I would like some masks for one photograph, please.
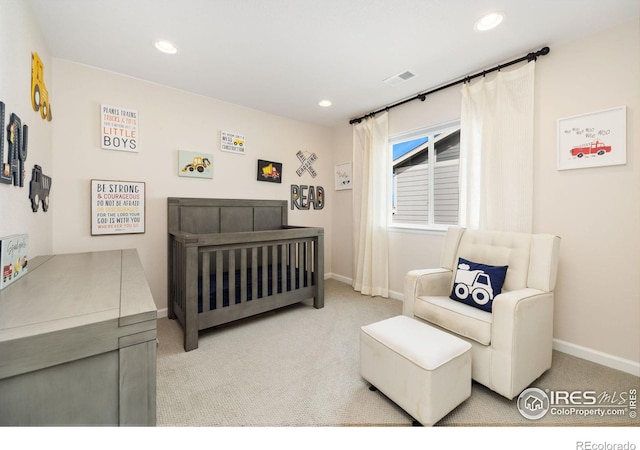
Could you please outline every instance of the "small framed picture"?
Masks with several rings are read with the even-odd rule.
[[[245,154],[246,146],[246,142],[245,137],[246,136],[226,131],[221,131],[221,137],[220,150],[228,152],[238,154]]]
[[[282,163],[275,162],[258,159],[257,170],[257,180],[261,181],[277,183],[281,183],[282,179]]]
[[[335,190],[343,190],[352,189],[352,162],[344,162],[335,166]]]
[[[557,170],[576,169],[626,164],[626,106],[565,118],[558,119]]]
[[[183,177],[206,178],[213,178],[213,155],[203,153],[184,151],[178,151],[178,175]]]

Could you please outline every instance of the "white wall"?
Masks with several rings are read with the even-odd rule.
[[[561,257],[556,295],[554,333],[557,348],[576,354],[598,360],[637,372],[640,355],[640,183],[638,153],[638,112],[640,108],[640,21],[635,20],[576,41],[550,44],[551,52],[538,61],[536,69],[534,182],[534,231],[561,235]],[[564,171],[556,171],[556,125],[559,118],[616,107],[627,105],[627,164],[622,166]],[[401,297],[404,274],[412,268],[438,265],[443,237],[437,233],[412,233],[392,231],[390,235],[390,290]],[[459,87],[454,87],[427,98],[424,103],[416,101],[390,111],[390,135],[459,117]],[[352,276],[350,260],[352,244],[349,234],[336,232],[333,244],[334,273],[348,281]],[[348,159],[351,151],[351,135],[344,125],[334,129],[335,162]],[[334,230],[346,230],[351,227],[350,198],[341,198],[334,211]]]
[[[44,63],[44,77],[52,105],[52,111],[55,118],[57,94],[52,87],[52,66],[49,52],[29,8],[20,0],[2,1],[2,9],[0,16],[0,99],[5,105],[5,131],[12,112],[16,114],[29,129],[27,158],[25,162],[25,179],[23,188],[6,184],[0,184],[0,236],[25,233],[29,235],[29,256],[50,253],[52,249],[52,212],[43,213],[41,205],[37,213],[33,213],[29,196],[29,184],[34,164],[40,165],[46,175],[52,175],[52,157],[51,138],[54,122],[47,122],[31,107],[31,54],[36,51]],[[4,162],[6,162],[8,150],[5,133],[4,152]],[[54,179],[52,190],[56,188]]]
[[[63,60],[53,59],[53,75],[56,92],[56,121],[53,136],[55,190],[52,195],[50,211],[53,215],[53,253],[64,253],[123,248],[137,248],[157,306],[161,309],[166,307],[167,235],[167,197],[178,196],[191,197],[289,199],[291,183],[325,187],[325,207],[320,210],[289,210],[289,224],[325,227],[325,272],[331,272],[331,213],[333,198],[333,170],[330,129],[298,122],[181,91]],[[90,236],[90,179],[137,181],[146,183],[146,232],[142,234],[107,236]],[[102,103],[137,110],[139,118],[139,153],[105,150],[100,148],[100,107]],[[178,177],[178,150],[196,151],[213,154],[213,180]],[[264,159],[283,163],[282,184],[256,181],[257,159]],[[220,151],[220,130],[243,134],[246,138],[246,154],[242,155]],[[294,172],[301,164],[295,155],[298,150],[316,153],[319,158],[313,165],[318,174],[314,180],[307,172],[300,177]]]
[[[549,55],[543,58],[536,69],[536,155],[534,171],[534,227],[537,231],[557,233],[561,237],[561,254],[555,311],[554,335],[557,339],[637,362],[640,357],[640,177],[638,113],[640,109],[640,21],[636,20],[582,39],[553,46]],[[627,165],[564,171],[556,171],[556,119],[627,105]]]
[[[352,274],[353,228],[352,217],[353,213],[352,190],[333,191],[334,199],[332,211],[333,216],[332,227],[334,237],[331,242],[332,252],[332,270],[334,278],[350,283]],[[333,152],[334,164],[352,161],[352,126],[347,121],[333,128]]]

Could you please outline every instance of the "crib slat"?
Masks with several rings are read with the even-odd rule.
[[[258,295],[258,267],[257,248],[252,246],[251,251],[251,275],[252,273],[251,279],[252,285],[251,296],[251,300],[257,299]]]
[[[313,240],[306,240],[306,252],[305,273],[305,286],[309,286],[313,284],[311,275],[312,269],[312,258]]]
[[[268,293],[268,247],[263,245],[262,250],[262,288],[261,297],[263,298],[267,297]]]
[[[301,288],[307,286],[307,277],[306,273],[307,263],[308,243],[306,240],[300,242],[300,246],[302,247],[301,256],[299,263],[299,267],[300,285]]]
[[[179,292],[178,296],[179,298],[179,306],[184,312],[185,308],[186,282],[186,275],[185,277],[186,267],[185,269],[186,252],[184,246],[180,243],[179,252],[179,264],[178,269],[180,273],[178,288]]]
[[[223,278],[224,274],[223,260],[223,251],[215,251],[216,259],[216,304],[216,308],[224,308],[223,293],[223,284],[224,280]]]
[[[206,252],[202,254],[202,265],[201,269],[202,289],[202,305],[203,311],[210,311],[210,253]]]
[[[301,240],[298,244],[298,281],[298,285],[300,289],[304,287],[304,266],[305,256],[304,254],[305,242]]]
[[[241,262],[240,266],[241,280],[241,298],[240,296],[241,303],[247,302],[247,248],[241,248]]]
[[[235,274],[236,270],[235,259],[236,253],[233,249],[228,252],[228,285],[229,305],[235,304],[236,300],[236,279]]]
[[[184,272],[183,262],[184,258],[181,244],[178,247],[178,243],[174,241],[175,248],[174,253],[175,263],[174,275],[176,271],[177,273],[174,279],[175,279],[175,294],[176,302],[180,309],[184,310],[184,306],[182,302],[182,297],[181,293],[184,292],[184,279],[182,275]]]
[[[271,260],[272,277],[271,278],[271,290],[273,296],[278,292],[277,290],[278,268],[278,246],[277,244],[270,247],[272,259]]]
[[[295,290],[295,280],[296,252],[296,245],[294,241],[293,243],[289,244],[289,270],[290,288],[291,292]]]
[[[173,289],[172,291],[175,304],[182,310],[184,311],[183,297],[182,294],[185,289],[183,273],[184,273],[184,264],[183,266],[184,257],[183,246],[178,242],[174,240],[172,243],[173,251],[173,260],[172,258],[173,266]]]
[[[287,274],[286,269],[287,245],[282,243],[281,248],[280,272],[281,284],[281,288],[280,292],[285,293],[287,290],[286,286]]]
[[[310,268],[312,280],[312,285],[317,286],[319,282],[316,277],[317,271],[316,263],[318,258],[318,249],[317,245],[318,245],[317,241],[313,240],[311,242],[312,253],[311,251],[311,266]]]

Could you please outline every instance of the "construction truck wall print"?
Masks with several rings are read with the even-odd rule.
[[[185,151],[178,151],[178,175],[182,177],[204,178],[213,179],[213,155],[209,154]]]
[[[31,101],[34,111],[39,112],[42,119],[49,121],[52,121],[52,115],[49,94],[44,81],[44,65],[37,52],[33,52],[32,55],[31,90]]]
[[[276,183],[281,183],[282,179],[282,163],[275,162],[258,159],[257,176],[257,181],[262,181]]]

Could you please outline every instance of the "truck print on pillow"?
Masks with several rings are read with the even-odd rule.
[[[500,294],[506,277],[508,266],[494,266],[472,262],[463,258],[459,258],[452,291],[450,297],[455,300],[488,312],[492,312],[492,304],[496,296]]]

